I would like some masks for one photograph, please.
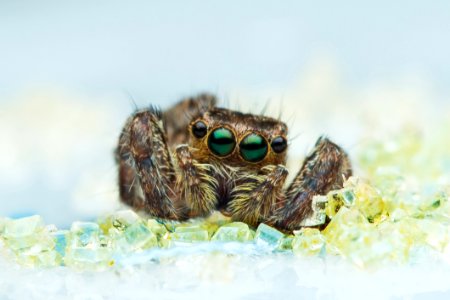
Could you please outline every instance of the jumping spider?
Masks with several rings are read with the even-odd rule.
[[[143,210],[155,217],[176,220],[183,220],[195,217],[204,217],[217,210],[237,221],[242,221],[254,227],[263,222],[285,231],[300,229],[303,220],[312,214],[312,196],[325,194],[331,190],[341,188],[345,179],[351,175],[351,167],[346,152],[326,138],[319,138],[313,150],[306,158],[299,172],[286,190],[284,186],[288,171],[285,166],[288,145],[287,138],[288,129],[284,123],[269,117],[247,114],[216,107],[216,98],[208,94],[202,94],[196,97],[185,99],[163,113],[153,107],[136,112],[128,119],[120,136],[116,156],[119,167],[119,185],[121,201],[137,210]]]

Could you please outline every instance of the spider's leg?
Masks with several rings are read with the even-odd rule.
[[[148,110],[140,111],[133,115],[127,122],[120,138],[117,154],[119,161],[119,182],[122,201],[132,206],[137,209],[143,209],[152,215],[157,217],[175,219],[179,218],[177,206],[173,199],[177,199],[172,188],[175,182],[175,176],[170,154],[166,140],[167,140],[163,127],[161,113],[153,108]]]
[[[276,203],[280,201],[283,194],[283,186],[288,175],[288,171],[283,165],[271,165],[265,167],[261,170],[261,174],[253,175],[246,175],[238,182],[231,195],[231,199],[227,210],[232,216],[232,220],[241,221],[256,227],[258,224],[267,220],[273,210]]]
[[[129,118],[119,138],[119,143],[115,153],[115,160],[119,167],[118,179],[119,181],[119,195],[122,202],[136,209],[144,209],[145,203],[142,193],[139,193],[140,187],[133,159],[131,155],[129,138],[130,136],[130,130],[132,118]]]
[[[200,117],[205,112],[216,105],[217,99],[213,95],[204,93],[193,97],[183,99],[172,107],[164,112],[162,117],[163,117],[164,124],[168,138],[168,142],[171,147],[182,144],[188,143],[189,136],[187,129],[190,122],[195,119]]]
[[[178,162],[177,182],[176,189],[178,193],[185,203],[186,207],[186,213],[188,217],[208,216],[216,207],[218,200],[217,192],[218,183],[215,177],[212,176],[213,173],[212,166],[208,164],[200,164],[193,159],[188,145],[181,145],[176,148],[176,154]]]
[[[292,230],[299,229],[301,221],[310,216],[312,212],[312,200],[314,195],[323,195],[334,189],[338,189],[342,187],[344,180],[349,177],[352,173],[350,162],[346,153],[337,145],[326,138],[321,137],[318,140],[312,152],[306,158],[299,172],[287,190],[283,201],[274,213],[271,223],[280,228],[288,230]]]

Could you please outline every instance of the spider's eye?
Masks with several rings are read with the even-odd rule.
[[[239,146],[240,148],[240,153],[243,158],[247,161],[252,162],[257,162],[263,160],[266,155],[268,151],[268,145],[265,139],[261,136],[257,134],[253,133],[248,135],[241,141]]]
[[[280,136],[273,139],[271,145],[272,148],[275,153],[281,153],[286,150],[287,147],[287,143],[286,139]]]
[[[197,138],[203,138],[207,133],[207,126],[204,122],[200,121],[197,121],[192,127],[192,131],[193,135]]]
[[[213,131],[209,136],[208,141],[208,147],[215,155],[220,156],[226,156],[233,152],[236,144],[235,138],[233,134],[229,129],[223,128],[218,128]]]

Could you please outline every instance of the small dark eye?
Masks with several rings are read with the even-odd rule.
[[[285,138],[279,136],[273,139],[271,145],[272,148],[275,153],[281,153],[286,150],[287,146],[287,142]]]
[[[204,122],[200,121],[197,121],[192,127],[192,131],[193,135],[197,138],[203,138],[207,133],[207,126]]]
[[[233,134],[229,129],[223,128],[218,128],[213,131],[209,136],[208,141],[208,147],[215,155],[220,156],[226,156],[233,152],[236,144],[235,138]]]
[[[239,146],[240,148],[240,153],[243,158],[247,161],[252,162],[258,162],[264,159],[268,151],[268,145],[265,139],[261,136],[253,133],[248,135],[241,141]]]

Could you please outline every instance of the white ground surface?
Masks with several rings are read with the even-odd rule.
[[[169,253],[154,253],[137,256],[105,272],[88,272],[80,273],[64,267],[49,269],[27,269],[0,258],[0,299],[88,299],[92,300],[115,299],[242,299],[250,300],[271,299],[450,299],[450,287],[449,283],[450,267],[446,264],[442,264],[429,260],[408,266],[382,268],[377,270],[360,270],[336,258],[320,259],[303,259],[284,254],[254,255],[245,246],[233,245],[227,246],[233,250],[226,253],[216,253],[209,251],[204,245]],[[230,254],[238,252],[242,254]]]

